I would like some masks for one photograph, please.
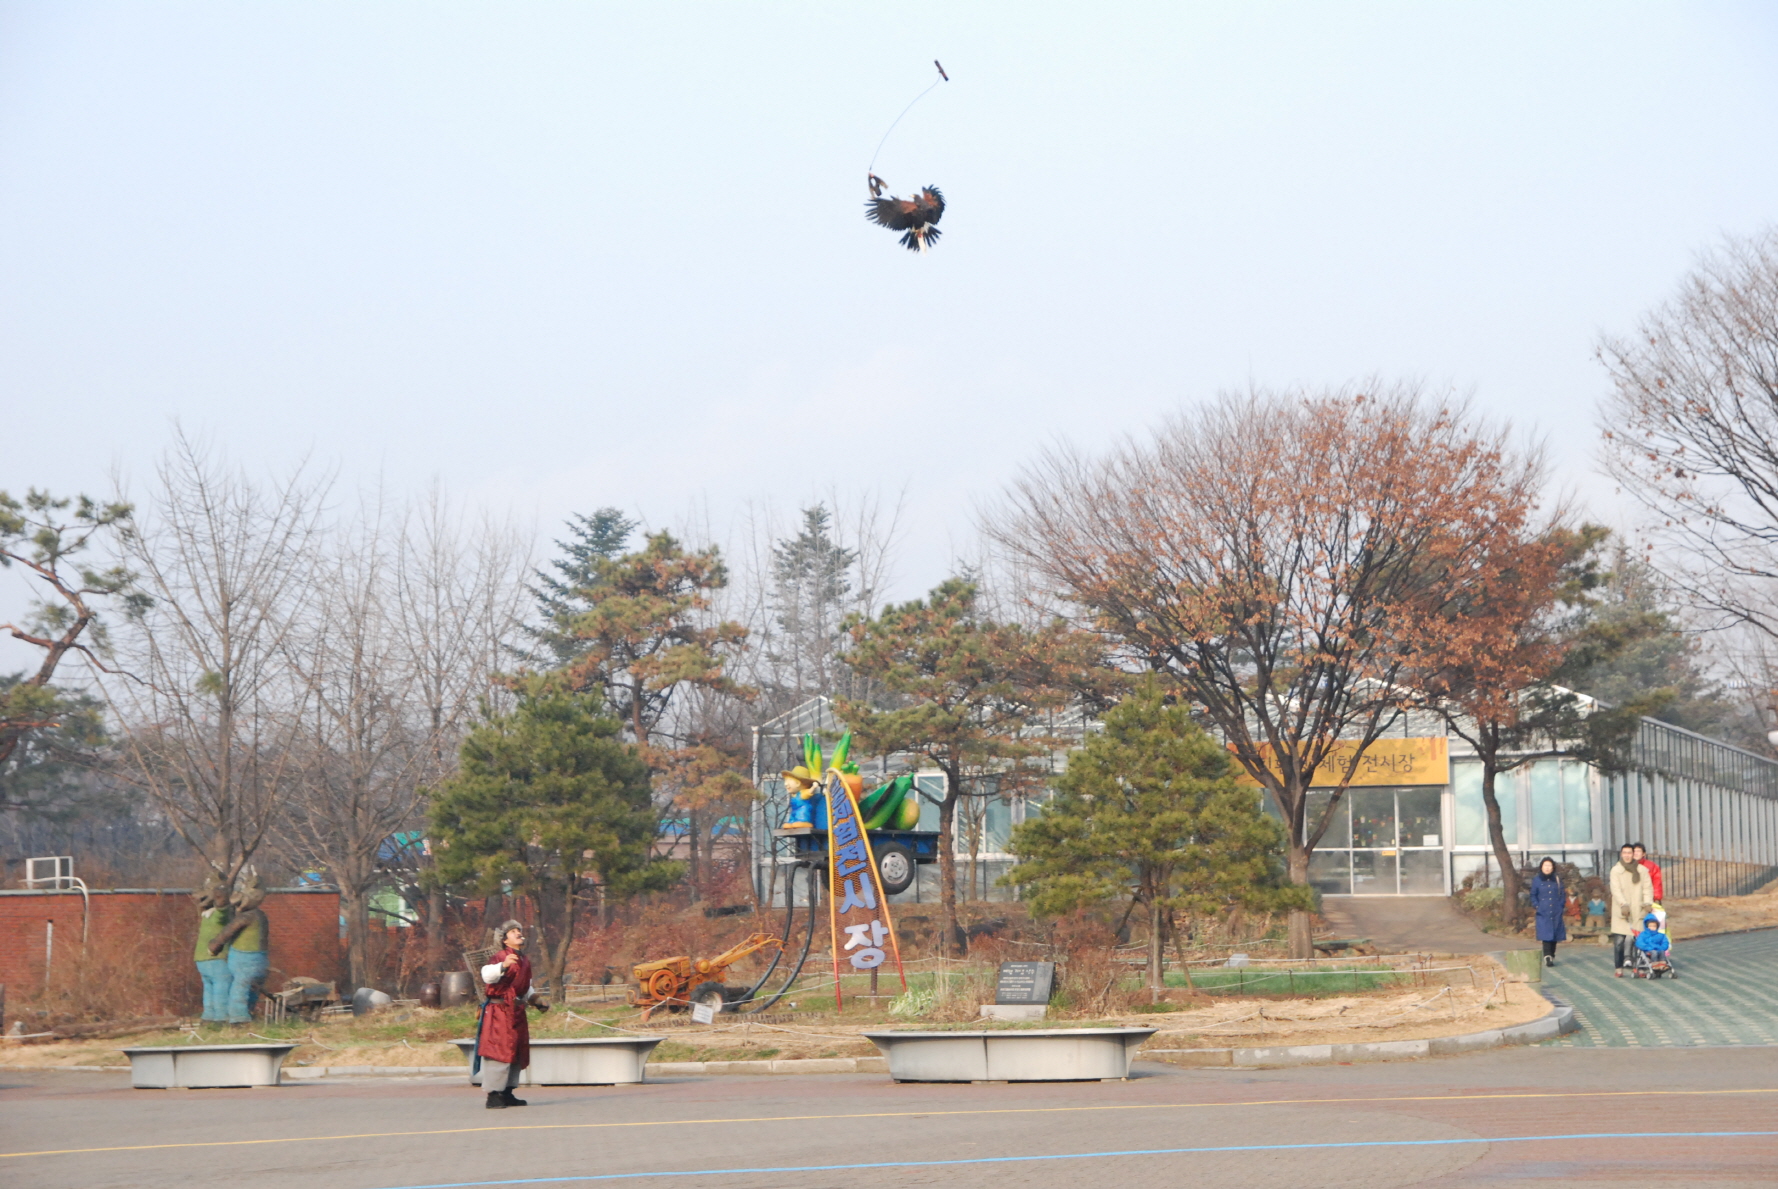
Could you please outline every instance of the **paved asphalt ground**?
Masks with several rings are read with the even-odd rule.
[[[1584,944],[1559,946],[1556,967],[1543,970],[1545,991],[1574,1004],[1581,1030],[1553,1043],[1573,1047],[1625,1047],[1778,1044],[1778,929],[1678,941],[1673,956],[1681,976],[1676,981],[1613,978],[1610,948]]]
[[[485,1111],[479,1093],[454,1079],[306,1084],[264,1090],[132,1091],[120,1074],[0,1071],[0,1185],[26,1187],[252,1186],[256,1189],[392,1189],[425,1186],[591,1185],[768,1187],[1037,1186],[1331,1187],[1561,1185],[1608,1182],[1613,1186],[1778,1185],[1778,1051],[1751,1047],[1621,1050],[1541,1047],[1404,1063],[1273,1071],[1187,1070],[1147,1064],[1127,1083],[1023,1085],[896,1085],[883,1076],[713,1077],[618,1088],[533,1088],[525,1110]]]

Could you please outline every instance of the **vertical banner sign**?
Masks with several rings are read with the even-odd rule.
[[[878,968],[892,955],[904,992],[906,981],[886,899],[855,796],[837,771],[830,772],[825,783],[828,811],[829,896],[836,1011],[842,1006],[840,979],[841,972],[867,972]]]

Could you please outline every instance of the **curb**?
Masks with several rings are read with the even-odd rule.
[[[870,1057],[694,1062],[651,1062],[646,1067],[646,1076],[803,1074],[888,1073],[888,1061],[885,1056]]]
[[[467,1074],[468,1066],[417,1066],[413,1067],[391,1066],[354,1065],[325,1067],[319,1066],[283,1067],[282,1080],[305,1080],[333,1077],[391,1076],[418,1076],[448,1074]]]
[[[724,1075],[766,1075],[888,1073],[887,1058],[873,1057],[694,1062],[648,1062],[645,1068],[647,1078]],[[467,1065],[410,1067],[357,1065],[323,1067],[317,1066],[285,1067],[282,1072],[284,1080],[296,1081],[338,1077],[468,1075]]]
[[[1149,1049],[1134,1054],[1137,1061],[1155,1061],[1187,1068],[1267,1068],[1403,1060],[1452,1055],[1499,1047],[1537,1044],[1580,1029],[1572,1005],[1546,994],[1553,1010],[1539,1019],[1515,1026],[1441,1038],[1340,1044],[1203,1049]],[[649,1062],[645,1068],[647,1078],[739,1075],[743,1076],[888,1073],[888,1058],[874,1057],[688,1062]],[[444,1075],[467,1076],[468,1066],[285,1066],[282,1080],[299,1081],[338,1077],[411,1077]],[[71,1066],[67,1070],[121,1072],[129,1067]]]
[[[1505,1028],[1431,1039],[1340,1044],[1209,1049],[1148,1050],[1136,1053],[1136,1060],[1150,1059],[1189,1068],[1266,1068],[1401,1060],[1452,1055],[1498,1047],[1537,1044],[1579,1029],[1572,1006],[1547,994],[1553,1009],[1540,1019]]]

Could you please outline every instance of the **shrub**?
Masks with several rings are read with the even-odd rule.
[[[1483,887],[1465,892],[1462,897],[1463,906],[1472,911],[1498,911],[1504,900],[1504,890],[1499,887]]]

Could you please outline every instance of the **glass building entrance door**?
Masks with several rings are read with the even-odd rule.
[[[1442,813],[1442,786],[1350,789],[1335,806],[1310,865],[1310,882],[1325,894],[1444,894],[1446,889]],[[1305,830],[1312,832],[1327,812],[1330,794],[1310,791]]]

